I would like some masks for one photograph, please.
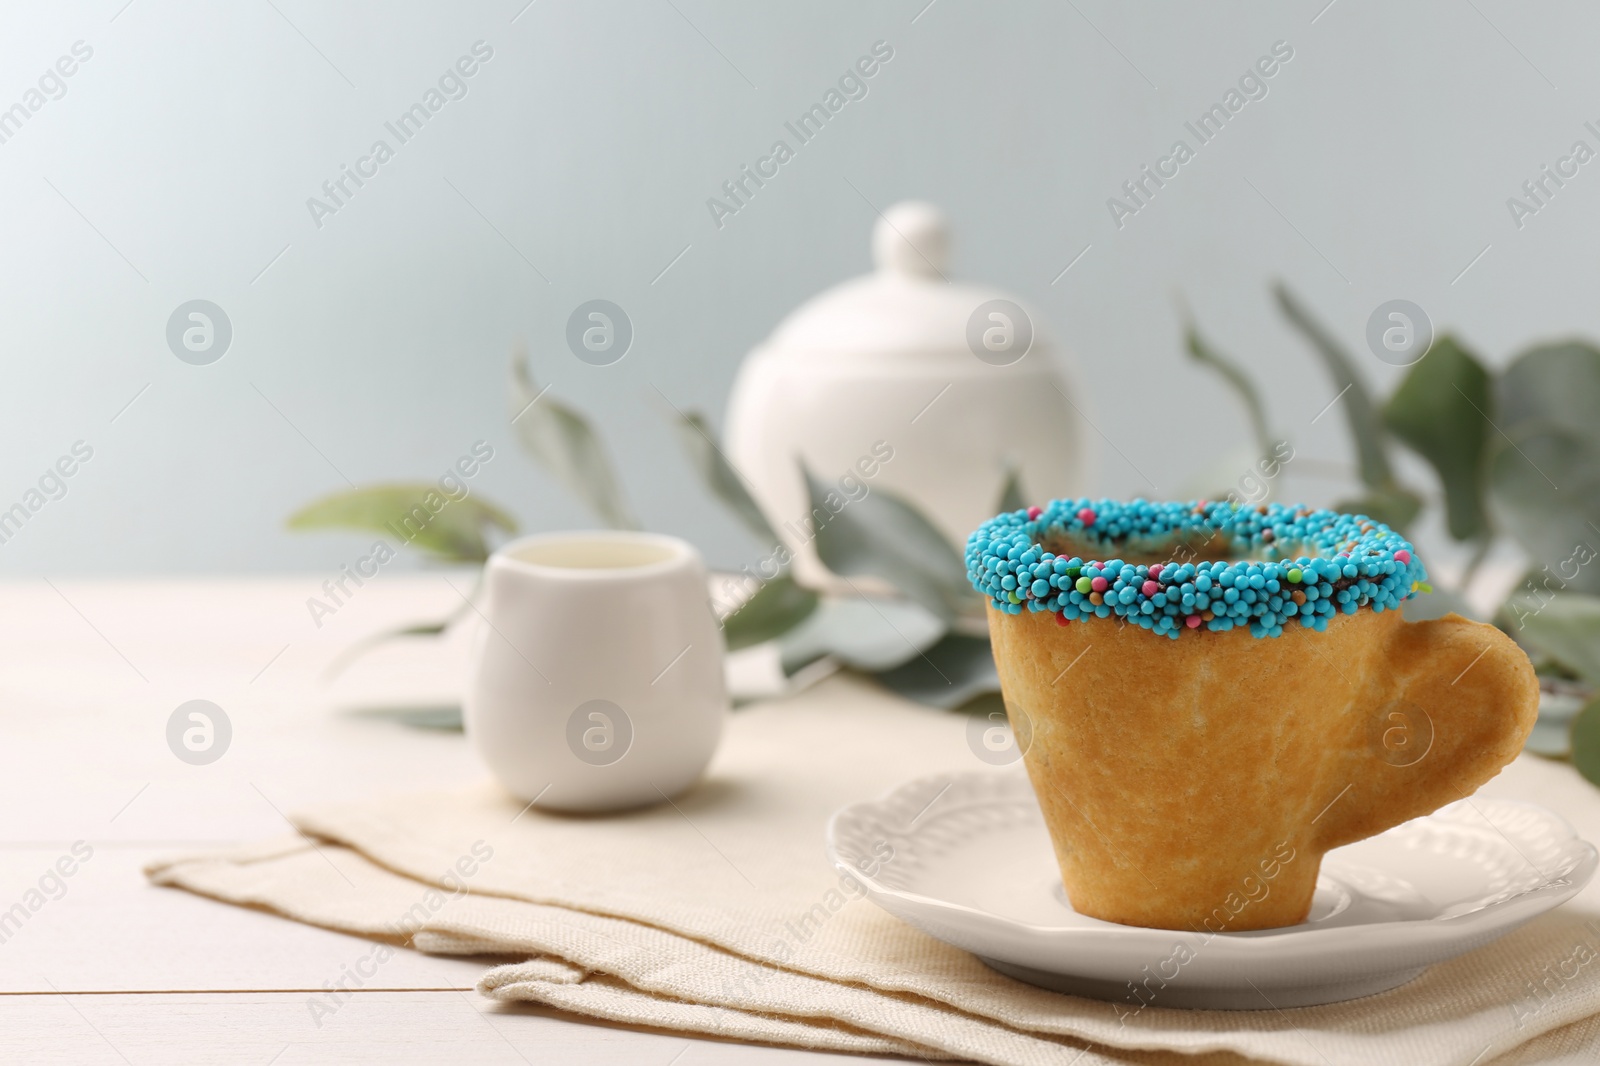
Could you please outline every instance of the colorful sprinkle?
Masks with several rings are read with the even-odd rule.
[[[1288,623],[1323,631],[1334,614],[1396,609],[1408,597],[1429,589],[1424,568],[1405,539],[1369,517],[1277,504],[1238,509],[1225,502],[1161,503],[1086,499],[1062,500],[1001,515],[984,524],[970,537],[965,555],[970,581],[999,611],[1050,611],[1061,625],[1087,618],[1117,618],[1173,639],[1190,629],[1216,632],[1246,627],[1254,637],[1278,636]],[[1221,537],[1229,546],[1226,560],[1176,559],[1147,566],[1124,561],[1119,554],[1132,552],[1128,543],[1172,543]],[[1065,557],[1054,549],[1071,538],[1094,546],[1097,558]]]

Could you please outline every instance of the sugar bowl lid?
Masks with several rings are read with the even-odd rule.
[[[1036,318],[1013,296],[992,287],[952,281],[947,276],[950,241],[947,220],[940,210],[927,202],[905,201],[888,208],[877,220],[871,237],[875,272],[848,280],[813,297],[783,319],[762,347],[768,358],[786,358],[909,361],[943,360],[959,366],[981,365],[973,357],[994,365],[1011,365],[1026,357],[1041,370],[1049,368],[1048,343]]]

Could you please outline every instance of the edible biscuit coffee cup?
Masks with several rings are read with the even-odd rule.
[[[989,597],[989,627],[1005,702],[1075,910],[1098,919],[1144,927],[1229,932],[1294,925],[1308,916],[1323,854],[1464,798],[1516,757],[1537,716],[1538,684],[1526,655],[1500,630],[1453,615],[1414,624],[1401,619],[1399,603],[1423,590],[1426,574],[1407,542],[1370,518],[1278,505],[1240,511],[1228,505],[1068,500],[996,517],[971,536],[967,559],[975,585]]]

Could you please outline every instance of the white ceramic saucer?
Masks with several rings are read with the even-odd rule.
[[[1394,989],[1433,965],[1480,946],[1570,899],[1595,873],[1598,853],[1554,813],[1532,804],[1482,798],[1467,799],[1373,837],[1326,854],[1309,920],[1288,928],[1212,935],[1124,926],[1081,916],[1068,904],[1034,793],[1023,773],[991,771],[924,778],[836,812],[828,827],[827,851],[838,868],[859,878],[876,904],[941,940],[971,952],[1002,974],[1058,991],[1122,1002],[1131,1011],[1146,1005],[1215,1009],[1267,1009],[1335,1002]],[[892,860],[880,862],[883,840],[895,849]]]

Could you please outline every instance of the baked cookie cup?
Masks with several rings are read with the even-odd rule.
[[[1396,608],[1425,586],[1426,573],[1408,542],[1370,518],[1280,505],[1243,509],[1227,504],[1067,500],[999,516],[976,531],[968,544],[969,577],[990,598],[989,627],[1005,702],[1075,910],[1121,924],[1219,933],[1294,925],[1308,916],[1323,854],[1470,795],[1518,754],[1537,714],[1538,684],[1526,655],[1500,630],[1455,616],[1409,624]]]

